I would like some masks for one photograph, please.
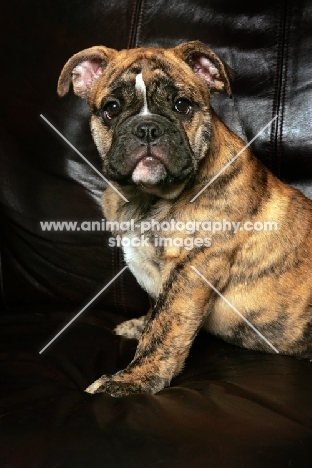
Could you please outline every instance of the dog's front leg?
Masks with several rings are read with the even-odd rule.
[[[117,397],[133,393],[139,393],[143,392],[156,393],[170,384],[171,380],[182,368],[193,341],[206,316],[213,293],[191,268],[190,264],[186,263],[179,268],[174,269],[164,287],[158,299],[152,316],[140,338],[134,359],[127,368],[111,376],[103,376],[97,380],[85,390],[90,393],[105,392]]]

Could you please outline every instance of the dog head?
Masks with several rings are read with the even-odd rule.
[[[69,90],[72,82],[75,94],[87,100],[91,113],[90,124],[93,137],[99,152],[103,159],[103,172],[109,179],[117,182],[121,185],[136,185],[143,191],[167,198],[174,198],[197,173],[199,164],[208,152],[211,132],[211,112],[209,101],[211,92],[224,90],[231,96],[230,81],[233,72],[217,56],[213,51],[200,42],[194,41],[169,49],[143,48],[118,51],[101,46],[96,46],[82,51],[70,58],[62,70],[58,85],[58,94],[63,97]]]

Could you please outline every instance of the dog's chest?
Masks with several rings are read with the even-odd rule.
[[[133,233],[123,238],[123,242],[122,247],[125,261],[138,282],[155,300],[158,296],[162,286],[164,278],[164,263],[157,255],[155,247],[149,238],[139,238]]]

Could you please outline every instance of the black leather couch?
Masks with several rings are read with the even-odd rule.
[[[267,355],[237,348],[201,332],[196,339],[184,370],[168,388],[155,395],[139,394],[117,399],[104,394],[90,395],[83,392],[84,388],[103,373],[113,373],[128,364],[135,350],[135,341],[112,335],[111,329],[123,319],[142,315],[148,308],[148,299],[129,272],[125,272],[105,291],[41,354],[42,349],[124,266],[120,250],[108,247],[109,232],[41,230],[40,221],[99,221],[103,219],[99,200],[106,184],[93,169],[60,138],[41,116],[45,117],[100,171],[101,163],[89,134],[87,105],[72,94],[61,100],[56,95],[57,79],[63,64],[74,53],[89,46],[103,44],[116,49],[149,45],[171,46],[183,41],[199,39],[216,51],[236,72],[232,100],[223,95],[214,97],[214,107],[230,127],[249,142],[277,113],[280,117],[253,142],[252,147],[257,156],[278,176],[312,196],[312,87],[311,74],[312,52],[312,2],[308,0],[264,0],[260,2],[241,0],[139,0],[135,1],[93,0],[89,2],[78,0],[13,0],[2,5],[0,17],[1,55],[1,174],[0,197],[1,222],[0,463],[1,468],[169,467],[312,467],[312,366],[309,362],[279,355]]]

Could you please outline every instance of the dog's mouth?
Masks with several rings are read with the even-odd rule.
[[[190,162],[190,158],[183,158],[184,152],[179,158],[174,154],[168,154],[167,150],[158,145],[144,147],[142,146],[131,147],[131,153],[128,146],[127,153],[121,158],[121,152],[116,152],[120,158],[116,161],[111,161],[110,168],[114,170],[110,172],[109,177],[123,185],[133,184],[151,193],[162,191],[171,186],[173,190],[176,185],[184,184],[190,177],[194,171],[194,167]]]
[[[146,188],[152,187],[159,184],[163,183],[167,176],[167,170],[163,161],[154,155],[150,154],[147,154],[140,159],[136,164],[131,176],[132,180],[135,184],[140,185]]]

